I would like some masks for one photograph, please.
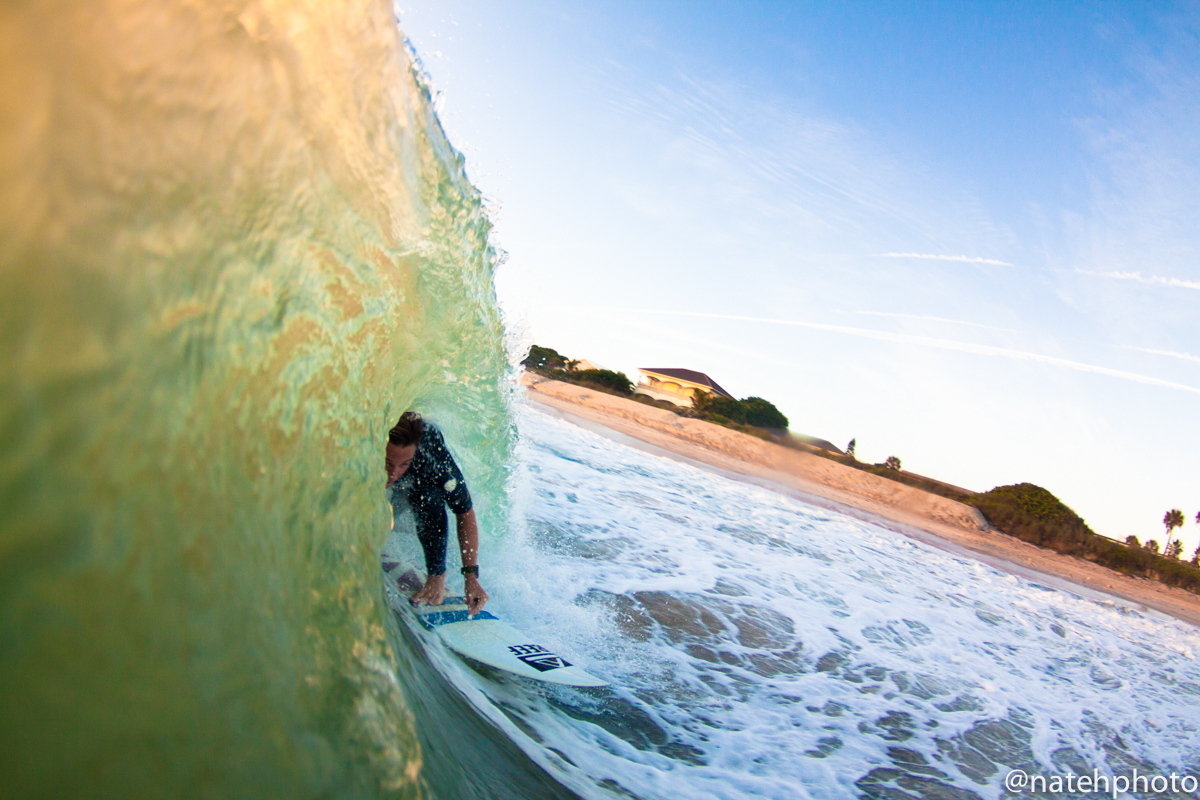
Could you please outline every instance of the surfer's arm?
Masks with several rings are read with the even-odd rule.
[[[475,513],[473,508],[463,513],[456,514],[456,526],[463,568],[478,566],[479,532]],[[465,573],[464,578],[464,594],[470,614],[475,614],[483,608],[489,598],[480,583],[476,573]]]

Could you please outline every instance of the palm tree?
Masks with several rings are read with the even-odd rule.
[[[1182,511],[1178,509],[1171,509],[1164,515],[1163,522],[1167,530],[1168,536],[1164,548],[1164,552],[1169,552],[1170,544],[1174,529],[1181,527],[1184,523],[1184,519]]]
[[[1200,566],[1200,546],[1198,546],[1191,560],[1191,564],[1195,566]],[[1200,512],[1198,512],[1196,516],[1196,521],[1199,526],[1200,524]]]

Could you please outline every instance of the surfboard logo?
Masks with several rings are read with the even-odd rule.
[[[507,648],[519,660],[541,672],[572,666],[568,661],[538,645],[532,644],[524,645],[511,645]]]

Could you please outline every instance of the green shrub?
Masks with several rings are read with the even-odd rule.
[[[771,403],[763,398],[751,397],[739,400],[721,395],[703,393],[693,397],[693,404],[700,417],[725,424],[730,422],[759,428],[786,429],[789,423],[788,419]]]
[[[552,371],[567,369],[569,359],[552,349],[535,345],[532,346],[528,355],[522,362],[526,367],[542,370]]]
[[[972,504],[979,508],[992,525],[1017,538],[1064,553],[1075,554],[1081,552],[1088,538],[1095,535],[1078,515],[1047,490],[1032,484],[1025,483],[999,487],[972,498]]]
[[[605,369],[592,369],[590,370],[578,370],[571,373],[572,377],[580,382],[627,396],[632,395],[634,386],[631,380],[623,373]]]
[[[789,424],[787,417],[780,412],[773,404],[763,398],[755,397],[749,397],[739,401],[743,409],[746,424],[756,427],[774,429],[787,429]]]
[[[741,402],[733,398],[714,394],[701,393],[694,396],[693,401],[694,407],[704,416],[713,417],[746,425],[745,410]]]

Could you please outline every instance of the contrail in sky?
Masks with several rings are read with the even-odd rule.
[[[1200,395],[1200,389],[1152,377],[1046,355],[1026,352],[993,346],[907,334],[804,321],[697,312],[623,308],[607,308],[602,310],[623,313],[657,314],[784,325],[839,333],[870,339],[980,355],[997,356],[1016,360],[1031,361],[1088,373],[1099,374],[1145,384],[1178,390]]]
[[[1146,353],[1171,357],[1184,360],[1188,360],[1200,363],[1200,357],[1186,353],[1130,346],[1120,346],[1124,349],[1132,350]]]
[[[1012,329],[963,320],[933,316],[891,312],[866,311],[860,310],[851,312],[856,314],[926,321],[949,323],[1009,332],[1017,332]]]
[[[931,254],[909,253],[883,253],[874,255],[876,257],[899,258],[952,261],[958,262],[982,264],[1006,266],[1013,266],[1011,263],[993,259],[988,259],[980,257],[971,257],[963,255],[957,256]]]
[[[1108,272],[1092,271],[1077,269],[1076,272],[1087,275],[1124,280],[1132,280],[1147,284],[1164,285],[1170,287],[1200,290],[1200,282],[1183,280],[1175,278],[1156,276],[1144,276],[1139,272],[1122,272],[1118,271]]]

